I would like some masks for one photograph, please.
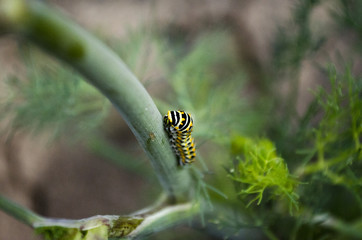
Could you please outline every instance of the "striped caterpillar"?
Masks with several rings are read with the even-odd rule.
[[[191,134],[193,127],[193,120],[190,114],[183,111],[168,111],[164,118],[164,127],[169,137],[169,141],[173,150],[176,155],[178,160],[178,164],[182,166],[187,163],[191,163],[196,159],[194,159],[196,155],[194,139]]]

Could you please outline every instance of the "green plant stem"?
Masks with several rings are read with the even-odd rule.
[[[188,219],[200,211],[200,205],[191,203],[176,204],[171,206],[163,205],[165,202],[165,198],[161,197],[154,205],[141,212],[125,216],[113,215],[99,215],[77,220],[50,218],[42,217],[0,195],[0,208],[10,215],[21,221],[27,225],[35,229],[53,229],[57,227],[67,229],[75,229],[79,231],[86,231],[106,226],[109,237],[116,236],[138,237],[162,230],[180,223]],[[132,227],[125,235],[124,231],[125,227],[129,227],[132,223]]]
[[[0,209],[22,222],[31,227],[32,227],[34,223],[42,220],[42,217],[29,210],[24,207],[17,204],[8,199],[3,196],[0,195]]]
[[[328,214],[321,214],[314,216],[312,220],[307,223],[312,223],[320,225],[328,228],[333,229],[341,233],[346,236],[350,237],[354,239],[361,239],[362,237],[362,219],[358,219],[354,222],[347,222],[349,223],[340,220]]]
[[[129,236],[129,237],[133,238],[137,237],[138,238],[142,236],[146,236],[152,233],[160,231],[171,227],[178,223],[186,221],[192,217],[200,212],[200,205],[196,203],[184,203],[163,208],[152,214],[147,216],[144,220]]]
[[[268,228],[262,228],[263,231],[267,237],[271,240],[276,240],[279,238],[273,234]]]
[[[324,157],[323,160],[323,162],[319,162],[311,163],[305,166],[303,166],[296,170],[297,175],[299,176],[303,175],[307,175],[320,171],[325,171],[329,168],[341,162],[345,161],[346,158],[352,154],[353,154],[354,151],[346,151],[336,157],[328,159],[328,161],[324,161]]]
[[[0,32],[10,32],[27,41],[34,43],[52,55],[67,63],[86,77],[88,81],[101,91],[113,104],[117,108],[124,119],[149,157],[156,173],[163,188],[170,198],[182,201],[187,199],[191,180],[187,172],[177,168],[175,156],[172,152],[162,126],[162,117],[152,99],[143,86],[131,72],[117,55],[92,35],[40,1],[24,0],[0,0]]]

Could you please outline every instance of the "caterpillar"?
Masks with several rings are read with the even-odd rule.
[[[168,133],[169,141],[173,150],[176,155],[178,160],[178,163],[181,167],[187,163],[192,163],[195,159],[196,156],[194,139],[191,134],[193,127],[193,120],[190,114],[180,110],[178,111],[168,111],[164,118],[164,127],[167,133]]]

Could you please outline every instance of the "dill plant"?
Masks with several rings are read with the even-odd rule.
[[[206,214],[210,225],[225,232],[224,237],[237,238],[243,229],[259,228],[264,235],[270,239],[286,238],[297,239],[313,239],[313,237],[328,237],[333,232],[337,231],[337,238],[361,237],[360,225],[361,193],[361,153],[360,148],[361,128],[361,80],[352,75],[350,68],[346,68],[342,75],[332,66],[325,72],[330,82],[329,88],[321,87],[315,92],[315,96],[304,116],[297,116],[295,109],[297,92],[297,81],[302,63],[305,59],[311,58],[324,42],[324,36],[313,36],[309,28],[309,16],[320,1],[306,1],[295,8],[294,22],[299,28],[278,40],[281,51],[275,57],[277,68],[269,78],[277,78],[268,84],[271,90],[276,90],[281,82],[277,76],[287,73],[284,79],[295,79],[286,97],[270,92],[261,99],[272,102],[267,108],[260,108],[260,105],[248,106],[244,104],[248,101],[241,97],[246,74],[235,63],[232,47],[228,33],[217,32],[205,34],[186,48],[190,52],[180,57],[181,61],[174,63],[175,69],[169,78],[173,90],[171,104],[177,108],[190,110],[195,116],[195,135],[197,143],[201,141],[202,146],[198,148],[198,161],[205,161],[208,168],[197,181],[206,182],[201,185],[214,187],[226,197],[221,198],[209,191],[201,195],[206,196],[214,212]],[[350,232],[343,230],[343,226],[347,226],[351,220]],[[280,108],[276,115],[275,104]],[[257,137],[262,132],[265,137]]]
[[[61,66],[52,59],[29,46],[23,46],[21,54],[24,65],[24,74],[19,73],[9,77],[6,81],[7,87],[9,94],[0,101],[0,109],[3,113],[1,117],[8,120],[9,124],[3,127],[2,132],[8,131],[11,134],[16,131],[23,130],[33,131],[35,133],[39,133],[45,130],[49,131],[55,137],[70,134],[76,139],[81,139],[88,135],[98,127],[107,114],[110,106],[109,102],[93,87],[84,81],[81,76],[68,68]]]
[[[330,66],[328,70],[330,83],[330,91],[320,88],[315,92],[319,108],[323,114],[322,118],[315,127],[311,123],[310,130],[308,135],[313,143],[313,147],[308,149],[304,164],[297,170],[298,174],[312,182],[304,188],[308,192],[318,186],[321,190],[312,198],[308,198],[304,193],[304,201],[317,209],[326,211],[345,220],[349,220],[361,218],[362,212],[362,155],[361,151],[362,117],[361,113],[362,101],[360,94],[362,90],[361,80],[353,76],[349,67],[346,67],[345,73],[339,74],[334,66]],[[317,198],[324,199],[323,193],[328,189],[331,191],[326,195],[341,194],[340,199],[326,198],[321,205]],[[349,203],[343,207],[338,205],[340,201],[345,201]]]
[[[315,163],[311,164],[304,170],[306,175],[316,171],[328,171],[333,166],[345,162],[348,158],[348,164],[352,164],[358,160],[362,160],[360,151],[361,147],[360,138],[362,134],[362,115],[361,111],[362,103],[359,95],[361,90],[360,79],[353,77],[349,67],[347,67],[344,74],[338,74],[334,66],[331,65],[328,70],[330,83],[330,93],[323,88],[319,88],[315,93],[320,110],[323,112],[323,116],[318,125],[312,128],[310,134],[313,135],[315,148],[313,150],[317,159]],[[339,181],[335,180],[336,184]]]
[[[173,71],[169,74],[168,79],[173,91],[168,98],[171,103],[169,107],[174,109],[183,108],[194,114],[194,120],[197,125],[194,130],[195,136],[199,136],[203,140],[227,143],[229,141],[226,136],[233,132],[241,132],[249,134],[254,134],[259,130],[263,123],[260,112],[251,110],[252,104],[248,104],[248,100],[240,95],[244,92],[244,85],[246,82],[246,75],[244,70],[238,63],[238,59],[233,39],[229,32],[225,30],[216,30],[203,33],[187,46],[183,46],[190,50],[182,56],[178,56],[177,53],[178,46],[168,45],[172,49],[176,48],[173,53],[168,53],[172,56],[166,56],[170,67]],[[249,128],[252,124],[254,128]]]
[[[271,81],[265,85],[268,91],[264,99],[274,103],[265,108],[250,103],[243,95],[247,77],[238,61],[232,39],[228,31],[211,31],[204,33],[189,45],[183,46],[184,54],[180,55],[178,46],[166,43],[161,35],[154,39],[163,52],[168,48],[173,50],[157,59],[167,70],[165,75],[173,91],[164,99],[156,101],[163,114],[169,109],[182,109],[192,112],[195,118],[195,134],[198,151],[197,164],[181,170],[192,177],[192,184],[186,184],[191,201],[185,205],[195,210],[180,217],[181,212],[175,211],[168,216],[174,220],[178,218],[190,219],[196,212],[200,217],[202,230],[223,238],[237,239],[257,236],[262,239],[313,239],[318,238],[333,239],[361,238],[362,207],[361,178],[361,79],[354,76],[348,66],[342,75],[333,66],[328,69],[330,89],[319,88],[315,93],[316,99],[310,105],[306,114],[299,119],[295,114],[296,88],[291,88],[287,97],[270,95],[279,85],[281,81]],[[273,79],[278,79],[278,71],[290,71],[296,82],[302,61],[316,50],[321,41],[315,41],[309,29],[309,14],[320,1],[302,1],[294,11],[294,22],[299,27],[290,35],[282,35],[274,58],[277,71],[270,71]],[[71,102],[65,104],[65,109],[61,108],[61,115],[43,114],[47,117],[35,126],[43,126],[53,121],[52,117],[66,119],[67,125],[79,112],[72,108],[77,105],[86,108],[88,101],[82,101],[84,92],[73,91],[79,83],[75,80],[70,86],[61,84],[47,87],[42,81],[49,76],[41,71],[40,78],[36,80],[34,86],[42,83],[38,100],[33,103],[31,99],[22,109],[29,111],[43,107],[39,99],[47,97],[46,93],[63,90]],[[105,239],[110,236],[106,228],[95,228],[91,231],[82,231],[48,226],[37,230],[49,238],[90,239],[98,238]],[[137,47],[144,43],[141,35],[135,34],[128,43],[132,52],[127,61],[137,72]],[[15,80],[12,89],[21,96],[31,96],[36,90],[31,83],[28,90]],[[149,232],[156,231],[169,224],[167,216],[154,224]],[[282,102],[290,104],[282,107],[278,115],[273,115],[275,105]],[[117,155],[113,149],[99,143],[100,148],[106,149],[112,159]],[[43,112],[40,108],[34,115],[22,115],[15,112],[15,116],[25,116],[29,119]],[[118,51],[126,57],[128,44]],[[173,184],[185,179],[169,178]],[[164,172],[156,171],[160,175],[170,176]],[[129,229],[127,223],[121,227]],[[55,104],[60,100],[55,97]],[[248,229],[253,234],[247,235]],[[178,205],[170,207],[186,207]],[[158,210],[163,205],[157,205]]]
[[[271,198],[277,198],[286,199],[289,203],[290,212],[292,213],[293,208],[298,209],[298,195],[295,190],[299,182],[291,176],[284,160],[278,156],[274,145],[270,140],[266,139],[253,140],[252,139],[239,136],[233,138],[231,148],[232,153],[236,158],[235,168],[230,170],[230,175],[231,179],[240,184],[237,184],[237,188],[238,194],[242,195],[245,198],[255,195],[247,204],[246,207],[256,201],[259,206],[263,198],[263,194],[269,190],[269,194]]]
[[[58,12],[50,8],[40,1],[28,1],[18,0],[14,1],[0,0],[0,28],[6,32],[11,32],[28,41],[36,44],[41,48],[70,65],[79,72],[100,92],[110,100],[124,118],[126,122],[149,157],[154,160],[152,165],[165,193],[163,198],[157,202],[156,206],[152,206],[146,210],[151,218],[143,227],[138,223],[127,235],[136,234],[137,237],[147,232],[151,232],[155,229],[161,230],[165,226],[169,226],[178,221],[183,221],[191,216],[198,210],[198,206],[189,203],[181,204],[189,199],[188,191],[191,180],[187,172],[178,170],[175,162],[175,158],[168,144],[167,139],[162,127],[162,117],[147,91],[118,56],[100,41],[83,29],[64,17]],[[25,223],[34,228],[45,227],[49,229],[59,226],[63,228],[76,228],[80,231],[84,228],[80,225],[90,223],[91,227],[87,231],[101,225],[106,225],[107,235],[100,238],[110,237],[113,230],[117,230],[117,237],[123,236],[124,229],[115,229],[114,224],[128,224],[123,219],[130,220],[135,219],[133,214],[128,216],[110,216],[107,224],[96,216],[96,222],[93,218],[71,221],[39,217]],[[14,216],[14,203],[8,200],[0,201],[1,208]],[[25,209],[21,208],[21,212],[26,213],[20,216],[20,220],[28,215]],[[154,208],[166,207],[152,215]],[[122,218],[120,223],[114,218]],[[94,236],[86,239],[94,239],[98,236]],[[1,195],[0,199],[5,199]],[[109,225],[113,225],[111,230]]]

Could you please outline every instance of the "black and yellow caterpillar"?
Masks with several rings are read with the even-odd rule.
[[[188,163],[192,163],[195,159],[196,156],[194,139],[191,134],[193,127],[193,120],[190,114],[183,111],[168,111],[164,118],[164,127],[169,136],[169,140],[173,150],[176,155],[178,160],[178,164],[182,166]]]

